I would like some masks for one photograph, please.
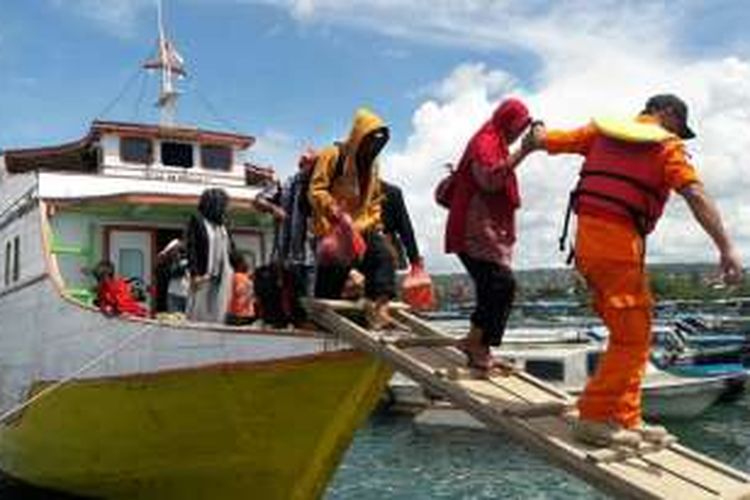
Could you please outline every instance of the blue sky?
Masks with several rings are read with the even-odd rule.
[[[441,175],[440,164],[457,158],[467,139],[504,95],[512,94],[527,99],[534,113],[556,126],[578,125],[598,113],[634,113],[651,93],[670,91],[682,95],[691,106],[691,120],[700,137],[689,146],[706,187],[715,197],[743,254],[750,256],[750,209],[745,202],[749,185],[746,152],[750,146],[750,39],[743,28],[750,23],[750,5],[743,1],[720,1],[454,0],[165,0],[168,28],[187,63],[190,78],[181,84],[186,93],[180,104],[179,121],[208,128],[233,129],[259,137],[253,159],[276,166],[282,175],[291,171],[296,155],[306,144],[323,145],[345,134],[355,107],[368,104],[392,126],[392,141],[382,158],[383,175],[402,184],[417,224],[418,238],[432,270],[456,269],[455,259],[441,254],[444,214],[431,201],[431,190]],[[80,138],[93,118],[153,121],[156,77],[137,72],[140,62],[155,49],[155,0],[0,0],[0,149],[54,144]],[[575,158],[551,159],[539,155],[521,169],[522,209],[519,215],[520,235],[516,258],[518,267],[562,265],[554,246],[566,197],[580,164]],[[681,200],[675,200],[648,247],[654,261],[708,261],[716,257],[709,240],[698,230],[683,223],[690,216]],[[132,82],[116,105],[101,114],[128,82]]]
[[[395,39],[347,25],[300,23],[284,10],[271,6],[224,2],[219,7],[214,3],[177,0],[166,2],[167,25],[187,63],[191,78],[180,85],[186,93],[180,105],[180,119],[206,127],[225,128],[229,125],[252,135],[271,130],[315,142],[339,137],[347,127],[353,109],[366,103],[384,115],[394,130],[394,141],[403,140],[407,132],[411,115],[430,83],[440,79],[467,58],[512,63],[517,74],[527,71],[528,64],[509,51],[493,51],[446,46],[436,47],[416,41]],[[3,20],[0,71],[0,109],[0,144],[5,148],[70,139],[82,133],[92,118],[156,120],[152,107],[158,76],[139,75],[132,79],[143,59],[154,50],[156,11],[152,3],[136,9],[134,20],[95,18],[85,12],[96,2],[22,2],[2,0]],[[130,80],[131,84],[115,107],[105,109]]]

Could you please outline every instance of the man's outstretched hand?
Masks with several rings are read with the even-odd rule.
[[[735,285],[741,283],[743,276],[743,270],[741,260],[738,253],[733,248],[728,251],[721,254],[720,259],[720,266],[722,273],[722,280],[728,285]]]

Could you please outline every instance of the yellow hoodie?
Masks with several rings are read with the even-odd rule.
[[[356,112],[349,137],[341,149],[345,157],[342,173],[332,181],[340,149],[334,145],[320,151],[310,182],[309,198],[311,203],[313,216],[313,232],[319,236],[327,234],[331,228],[331,218],[337,208],[351,216],[355,229],[361,232],[382,228],[381,211],[382,191],[378,174],[378,167],[375,160],[367,172],[369,179],[365,182],[360,182],[356,161],[356,153],[363,138],[370,133],[385,126],[381,118],[368,109],[362,108]],[[363,192],[359,191],[364,186]]]

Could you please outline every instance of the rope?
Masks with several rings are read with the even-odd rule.
[[[141,73],[141,68],[139,68],[133,72],[119,92],[112,101],[109,102],[100,112],[95,115],[96,118],[102,118],[112,110],[119,102],[130,88],[136,78]]]
[[[220,114],[217,109],[208,98],[208,97],[199,90],[195,82],[194,78],[188,76],[187,78],[192,87],[192,90],[198,99],[214,120],[236,133],[241,133],[238,127]]]
[[[113,107],[119,103],[130,88],[137,77],[142,73],[143,69],[138,65],[113,100],[108,103],[100,112],[95,115],[94,114],[95,118],[102,118],[111,111]],[[147,58],[149,54],[147,54],[143,59]]]
[[[138,93],[134,107],[133,121],[136,121],[140,116],[140,112],[145,92],[146,86],[148,79],[148,74],[144,72],[141,72],[140,85]]]
[[[16,414],[59,389],[85,372],[95,367],[102,362],[120,351],[142,335],[153,328],[153,325],[145,325],[144,327],[128,336],[112,348],[103,352],[84,364],[72,373],[55,383],[45,388],[27,400],[0,414],[0,423],[4,423]]]

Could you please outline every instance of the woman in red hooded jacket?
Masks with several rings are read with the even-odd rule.
[[[446,232],[446,253],[456,253],[475,284],[476,307],[471,316],[471,328],[469,334],[459,342],[459,348],[469,357],[469,366],[485,371],[493,367],[490,346],[500,345],[515,294],[516,284],[511,268],[512,247],[515,241],[515,211],[521,205],[514,169],[531,150],[531,144],[524,141],[520,149],[511,154],[508,147],[519,138],[532,122],[528,109],[520,100],[509,98],[500,103],[490,120],[484,124],[469,142],[458,167],[451,197]]]

